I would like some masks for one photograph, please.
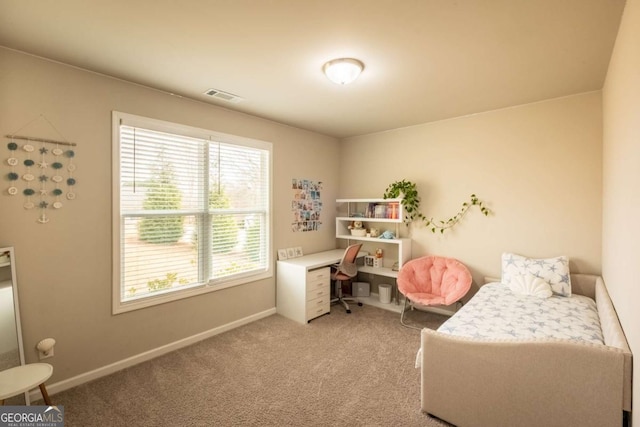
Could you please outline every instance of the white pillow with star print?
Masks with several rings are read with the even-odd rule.
[[[512,281],[518,276],[523,276],[528,274],[541,279],[549,284],[553,293],[562,296],[571,296],[571,285],[569,267],[569,261],[567,257],[561,256],[553,258],[539,259],[528,258],[523,256],[511,253],[502,253],[502,275],[501,282],[510,286]]]

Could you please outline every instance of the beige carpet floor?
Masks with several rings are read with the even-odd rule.
[[[419,370],[414,368],[415,356],[420,344],[419,331],[400,326],[398,314],[370,306],[352,306],[352,314],[346,314],[340,306],[332,306],[331,313],[302,326],[278,314],[216,336],[188,347],[52,396],[54,403],[65,406],[65,427],[117,426],[433,426],[449,425],[420,412]],[[412,312],[412,320],[436,329],[447,317],[430,313]]]

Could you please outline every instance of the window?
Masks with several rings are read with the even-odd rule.
[[[113,112],[114,157],[113,190],[113,265],[114,288],[113,311],[118,313],[241,284],[271,276],[270,244],[271,174],[271,144],[263,142],[121,113]]]

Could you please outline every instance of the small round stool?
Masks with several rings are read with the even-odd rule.
[[[49,379],[53,372],[53,368],[50,364],[44,363],[32,363],[8,369],[0,372],[0,404],[4,406],[4,399],[21,394],[39,386],[43,398],[45,403],[50,406],[52,404],[45,387],[45,381]]]

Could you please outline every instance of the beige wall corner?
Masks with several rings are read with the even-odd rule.
[[[640,288],[638,284],[640,276],[640,194],[638,187],[640,178],[640,84],[640,0],[627,0],[626,6],[608,71],[603,93],[603,245],[602,253],[603,275],[632,351],[636,356],[640,355]],[[633,408],[640,409],[640,392],[634,390]],[[637,387],[640,383],[640,369],[635,368],[633,382]],[[640,425],[635,415],[633,425]]]

